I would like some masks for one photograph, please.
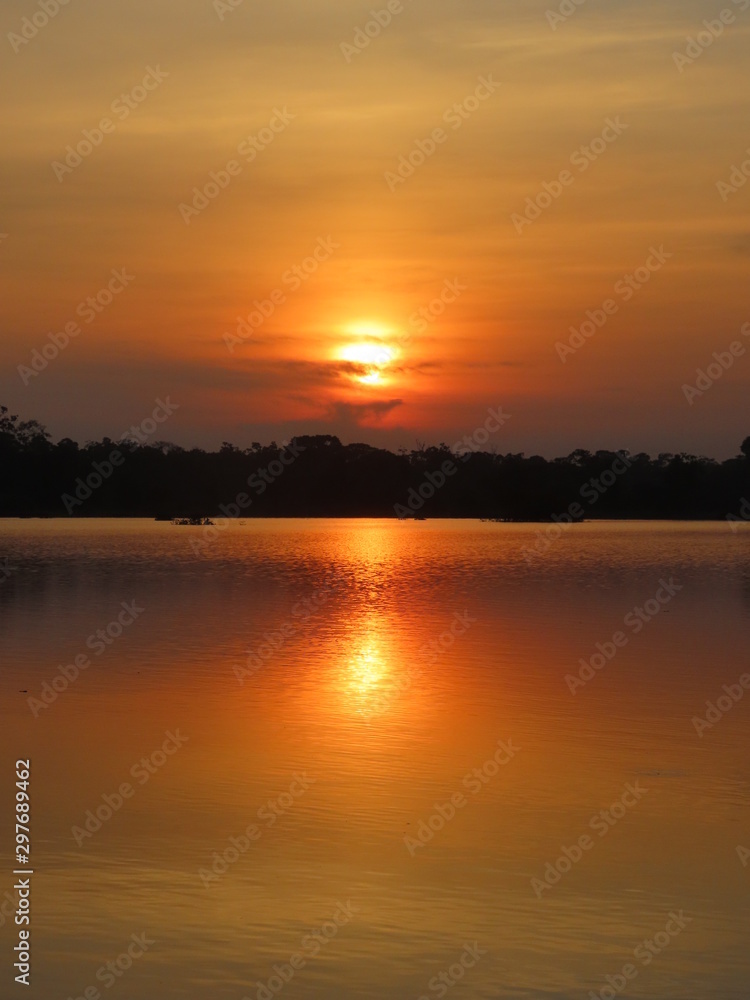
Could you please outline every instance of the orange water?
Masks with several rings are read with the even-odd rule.
[[[459,522],[277,521],[234,523],[219,532],[137,520],[0,522],[0,552],[15,569],[0,586],[2,682],[1,896],[12,888],[10,807],[15,759],[32,758],[34,986],[25,996],[64,1000],[96,985],[104,996],[149,1000],[263,997],[262,983],[283,998],[499,997],[563,1000],[599,994],[630,963],[635,972],[623,995],[644,998],[747,998],[750,988],[747,942],[749,875],[737,847],[750,848],[750,692],[699,737],[693,720],[749,670],[750,533],[719,524],[588,524],[571,527],[528,563],[523,555],[544,527]],[[96,973],[142,932],[155,943],[109,989]],[[628,642],[574,694],[565,680],[620,630]],[[45,708],[30,702],[80,653],[92,664]],[[86,640],[132,602],[145,610],[97,655]],[[125,782],[134,792],[90,837],[72,833]],[[635,950],[682,910],[686,925],[647,961]],[[626,615],[654,598],[664,579],[675,592],[638,631]],[[22,995],[11,979],[13,927],[3,926],[2,996]],[[594,819],[622,797],[628,785],[644,791],[620,818]],[[555,864],[585,835],[593,844],[555,880]],[[318,942],[306,936],[330,921],[342,903],[353,915]],[[174,754],[138,769],[175,732],[188,739]],[[513,757],[472,779],[498,749],[498,740],[513,748]],[[305,962],[285,984],[274,972],[298,952]],[[475,941],[482,955],[468,967],[456,964]],[[247,827],[260,831],[244,849]]]

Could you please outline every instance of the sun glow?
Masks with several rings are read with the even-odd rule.
[[[396,351],[379,339],[390,332],[375,324],[357,324],[347,328],[347,333],[368,339],[346,345],[340,352],[340,358],[353,366],[352,377],[357,381],[366,385],[374,385],[381,382],[384,375],[396,356]]]

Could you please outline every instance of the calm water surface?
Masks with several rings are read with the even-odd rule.
[[[631,997],[744,1000],[750,995],[748,932],[750,872],[737,848],[750,848],[750,692],[699,736],[694,721],[749,669],[750,531],[731,532],[726,524],[589,524],[573,527],[529,562],[523,555],[543,528],[470,522],[248,521],[219,532],[138,521],[0,521],[0,554],[14,569],[0,587],[3,806],[0,812],[2,844],[12,843],[9,807],[16,758],[32,759],[34,987],[26,995],[47,999],[81,997],[88,986],[123,1000],[282,998],[507,998],[558,1000],[622,993]],[[96,973],[143,932],[153,944],[115,983]],[[43,710],[35,700],[80,653],[92,664]],[[125,782],[134,792],[90,837],[74,833]],[[14,928],[4,921],[0,996],[21,995],[10,970]],[[94,634],[117,619],[123,601],[142,610],[121,635],[98,642]],[[572,682],[599,644],[614,657],[584,683]],[[169,732],[188,739],[169,757],[161,749]],[[14,883],[6,863],[0,877],[0,898]],[[273,966],[289,977],[295,952],[305,961],[285,984]]]

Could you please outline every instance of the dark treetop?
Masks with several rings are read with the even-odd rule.
[[[342,445],[338,438],[325,435],[296,437],[286,446],[254,444],[243,451],[225,442],[219,451],[187,450],[169,443],[101,440],[81,446],[67,438],[54,445],[45,429],[35,421],[23,422],[0,406],[0,516],[149,516],[153,517],[362,516],[478,517],[520,520],[545,520],[570,513],[575,518],[723,518],[750,512],[750,437],[744,441],[739,457],[722,462],[685,454],[637,455],[621,452],[575,450],[569,456],[548,461],[538,456],[476,452],[453,453],[445,444],[396,453],[362,444]]]

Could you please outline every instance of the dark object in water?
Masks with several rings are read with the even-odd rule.
[[[515,523],[519,524],[534,523],[558,523],[558,518],[551,516],[514,516],[481,518],[481,522],[502,523]],[[575,516],[567,514],[565,518],[566,523],[580,524],[585,523],[586,519],[582,516]]]
[[[173,525],[186,526],[213,526],[214,522],[209,517],[185,517],[181,518],[172,518],[171,522]]]

